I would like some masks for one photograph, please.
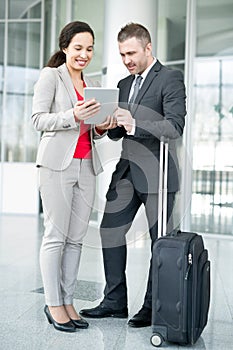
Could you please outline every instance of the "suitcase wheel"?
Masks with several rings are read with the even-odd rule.
[[[161,346],[164,340],[162,336],[158,333],[154,333],[151,337],[150,342],[151,340],[151,344],[156,347],[157,347]]]

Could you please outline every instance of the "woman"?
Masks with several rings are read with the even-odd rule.
[[[45,230],[40,251],[40,263],[46,303],[44,310],[48,320],[58,331],[73,332],[78,328],[88,328],[88,322],[81,318],[75,309],[73,303],[73,297],[81,253],[83,236],[85,236],[87,229],[95,194],[95,177],[102,169],[98,156],[95,149],[93,139],[102,137],[105,130],[115,125],[113,120],[109,115],[103,124],[91,128],[82,121],[100,110],[99,104],[95,100],[83,101],[83,90],[85,86],[93,86],[92,82],[83,75],[83,70],[90,62],[93,56],[94,34],[89,25],[83,22],[75,21],[65,26],[61,32],[59,39],[60,50],[51,57],[47,65],[42,71],[34,90],[32,119],[35,129],[43,132],[38,151],[36,163],[39,170],[39,187],[43,206]]]

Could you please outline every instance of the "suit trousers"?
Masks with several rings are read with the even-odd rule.
[[[87,231],[90,216],[94,201],[96,180],[93,171],[91,159],[73,159],[69,167],[62,171],[55,171],[45,167],[39,167],[39,189],[41,194],[44,217],[44,223],[45,229],[40,251],[40,264],[45,296],[46,305],[55,306],[73,304],[73,296],[76,284],[83,239]]]
[[[114,309],[121,309],[127,306],[127,291],[126,270],[127,252],[126,235],[140,206],[144,205],[150,233],[151,243],[151,249],[158,235],[158,193],[153,193],[147,194],[138,192],[133,183],[129,171],[117,184],[114,188],[110,187],[107,193],[107,200],[100,230],[101,237],[105,276],[106,283],[104,291],[104,298],[103,302],[106,307],[110,307]],[[150,260],[149,272],[146,293],[144,300],[144,307],[152,308],[152,279],[151,266],[152,260]],[[167,232],[170,232],[173,228],[172,212],[175,198],[175,193],[168,193],[168,216]]]

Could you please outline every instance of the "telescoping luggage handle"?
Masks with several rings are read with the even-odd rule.
[[[169,140],[163,136],[162,136],[160,140],[160,153],[159,174],[159,182],[158,203],[158,238],[166,235],[167,219],[167,196],[168,166],[168,142]]]

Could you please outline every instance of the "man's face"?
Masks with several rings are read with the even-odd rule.
[[[142,42],[134,37],[128,39],[123,42],[118,43],[119,47],[119,51],[122,58],[122,60],[124,64],[131,74],[141,74],[151,63],[153,59],[151,52],[151,43],[149,43],[144,47]]]

